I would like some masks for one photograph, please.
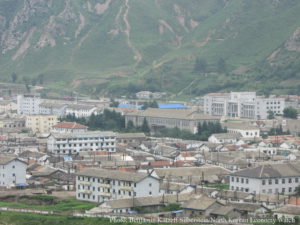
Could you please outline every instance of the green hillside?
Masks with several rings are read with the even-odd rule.
[[[140,90],[165,91],[175,98],[183,98],[221,90],[256,90],[261,93],[287,93],[294,94],[300,92],[299,78],[300,36],[300,2],[296,0],[137,0],[114,1],[110,0],[64,0],[60,1],[34,0],[0,0],[0,79],[4,82],[11,82],[13,73],[18,74],[15,82],[32,84],[40,83],[56,91],[74,91],[95,96],[104,95],[129,95]]]

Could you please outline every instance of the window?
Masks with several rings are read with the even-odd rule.
[[[275,184],[278,184],[278,179],[275,179]]]
[[[152,192],[150,190],[149,195],[152,195]]]
[[[282,188],[282,193],[285,193],[285,188]]]
[[[244,183],[244,178],[241,178],[241,183]]]
[[[14,170],[15,166],[15,165],[13,165],[12,167]]]
[[[292,179],[290,177],[288,180],[288,183],[292,183]]]
[[[249,182],[249,179],[246,179],[246,184],[250,183]]]
[[[237,182],[239,182],[239,178],[237,176],[236,181]]]
[[[231,177],[231,181],[234,182],[234,177]]]
[[[12,176],[15,177],[15,173],[13,173]]]
[[[270,178],[268,183],[269,183],[270,186],[272,184],[272,180]]]
[[[299,182],[299,178],[295,178],[295,183],[298,183]]]
[[[265,185],[266,181],[265,183],[265,180],[262,180],[262,185]]]
[[[285,184],[285,179],[282,179],[282,184]]]
[[[149,187],[152,187],[152,183],[149,183]]]

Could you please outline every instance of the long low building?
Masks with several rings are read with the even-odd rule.
[[[161,109],[149,108],[149,109],[132,112],[126,114],[125,117],[126,125],[131,120],[135,126],[141,126],[145,118],[151,128],[156,128],[160,127],[173,128],[177,127],[182,130],[188,130],[193,133],[197,133],[197,127],[199,123],[208,122],[213,122],[215,123],[220,121],[219,117],[201,114],[196,111],[189,110],[185,109]]]
[[[83,200],[95,202],[101,202],[110,200],[131,198],[138,197],[145,197],[154,196],[154,197],[159,195],[159,178],[154,177],[147,173],[141,173],[125,172],[113,170],[97,169],[92,168],[88,168],[81,171],[76,174],[76,199]]]
[[[47,146],[48,151],[57,154],[76,154],[80,152],[87,151],[101,151],[116,152],[116,134],[112,132],[100,132],[94,132],[72,133],[53,133],[48,137]]]
[[[230,174],[230,189],[233,190],[247,192],[256,194],[260,193],[277,194],[293,194],[296,192],[296,188],[300,186],[300,165],[296,163],[286,163],[284,164],[274,164],[264,165],[254,168],[247,169],[243,170]]]

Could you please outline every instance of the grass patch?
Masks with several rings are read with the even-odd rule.
[[[205,187],[207,187],[219,189],[224,190],[229,190],[229,184],[208,184],[210,185],[205,185]]]

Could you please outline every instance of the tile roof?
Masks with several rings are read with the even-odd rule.
[[[123,172],[115,170],[97,169],[91,168],[86,168],[76,174],[78,175],[86,176],[90,177],[105,178],[118,180],[127,181],[138,182],[143,179],[149,176],[145,173],[139,173]]]
[[[55,125],[51,127],[57,128],[72,129],[87,129],[88,127],[78,123],[74,122],[64,122],[66,121],[58,123]]]
[[[245,169],[231,174],[231,175],[236,176],[246,177],[255,178],[269,178],[286,177],[290,177],[299,176],[300,174],[300,165],[296,163],[284,163],[286,164],[280,163],[282,164],[269,164],[260,166],[255,168]]]
[[[194,209],[204,211],[207,209],[217,201],[218,200],[216,200],[205,195],[199,195],[195,196],[191,199],[184,203],[183,203],[181,207],[185,209]]]

